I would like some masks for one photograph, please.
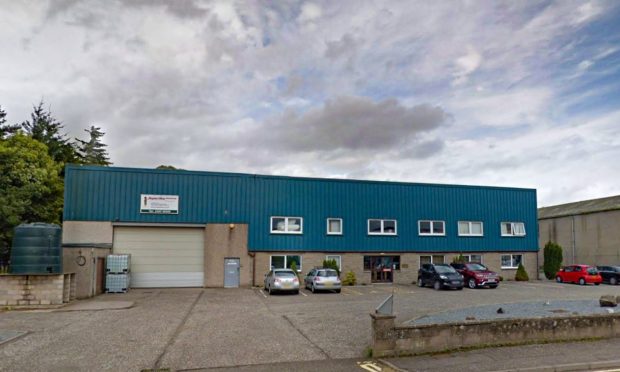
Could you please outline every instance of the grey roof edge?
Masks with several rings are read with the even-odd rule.
[[[538,219],[541,220],[576,215],[580,215],[620,210],[620,195],[587,200],[539,208],[538,211]]]

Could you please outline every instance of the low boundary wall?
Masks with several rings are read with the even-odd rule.
[[[63,274],[48,274],[34,275],[14,274],[0,275],[0,306],[16,306],[59,305],[70,302],[76,298],[76,282],[74,273],[67,273]]]
[[[373,356],[378,357],[412,355],[446,351],[467,348],[499,346],[566,341],[584,339],[596,339],[620,337],[620,313],[611,314],[541,318],[509,319],[428,325],[406,326],[395,326],[395,316],[391,315],[370,314],[372,319],[372,340]]]

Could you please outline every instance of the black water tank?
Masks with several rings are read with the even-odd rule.
[[[62,264],[61,229],[58,225],[42,223],[33,223],[31,224],[22,224],[15,228],[12,248],[11,251],[11,273],[16,274],[62,274]]]

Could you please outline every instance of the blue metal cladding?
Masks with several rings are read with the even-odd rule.
[[[148,223],[245,223],[249,225],[248,248],[253,251],[396,252],[494,252],[537,251],[537,213],[536,190],[529,189],[409,183],[303,178],[227,173],[79,166],[66,166],[64,219],[68,221],[102,221]],[[140,194],[179,195],[179,215],[140,214]],[[270,220],[272,216],[303,217],[303,234],[270,234]],[[397,219],[397,236],[371,236],[367,234],[367,219]],[[446,236],[418,236],[418,220],[445,220]],[[483,221],[483,237],[458,237],[458,221]],[[525,222],[525,237],[501,237],[500,222]],[[343,235],[326,235],[326,220],[331,217],[343,219]]]

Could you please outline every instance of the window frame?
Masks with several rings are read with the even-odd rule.
[[[384,219],[374,218],[370,218],[368,219],[367,220],[367,235],[382,236],[397,236],[398,227],[397,226],[397,220],[395,219]],[[371,232],[370,229],[370,221],[380,221],[381,231],[382,232]],[[393,221],[394,223],[394,232],[385,232],[385,226],[384,226],[386,221]]]
[[[269,226],[271,235],[272,234],[287,234],[302,235],[303,233],[303,217],[287,216],[271,216],[270,219],[270,226]],[[299,219],[300,223],[300,227],[299,231],[290,231],[288,230],[289,224],[289,219]],[[284,231],[274,230],[273,227],[273,220],[276,219],[284,219],[285,230]]]
[[[503,221],[505,222],[500,222],[500,233],[502,237],[525,237],[527,233],[526,234],[525,223],[523,222],[517,222]],[[522,225],[523,229],[523,234],[517,234],[516,235],[514,226],[519,224]],[[511,232],[512,233],[504,234],[502,229],[504,225],[505,224],[510,224],[510,228]]]
[[[480,260],[479,263],[483,264],[483,254],[463,254],[462,256],[467,258],[467,262],[465,263],[478,263],[478,261],[472,261],[471,257],[475,255],[476,256],[480,256]]]
[[[457,230],[458,236],[469,237],[480,237],[484,236],[484,225],[483,221],[482,221],[461,220],[457,222]],[[460,230],[460,224],[462,224],[463,223],[467,223],[468,225],[468,231],[470,231],[466,234],[462,234]],[[479,223],[480,225],[480,229],[481,233],[479,234],[472,233],[472,225]]]
[[[328,217],[326,220],[327,227],[326,228],[326,234],[329,235],[343,235],[343,220],[342,218],[338,218]],[[330,222],[332,221],[339,221],[340,225],[340,231],[338,232],[331,232],[330,229]]]
[[[296,256],[299,257],[299,267],[297,268],[297,272],[302,272],[303,262],[303,256],[300,254],[272,254],[274,255],[270,255],[269,268],[271,272],[275,269],[290,269],[289,265],[288,264],[288,257]],[[273,267],[272,263],[273,257],[284,257],[284,267],[282,268],[278,267],[278,268]]]
[[[523,261],[523,254],[516,254],[509,253],[505,254],[501,254],[500,257],[500,265],[501,269],[511,270],[515,270],[518,269],[518,265],[514,266],[513,264],[514,260],[514,256],[521,256],[520,264],[521,263],[522,265]],[[510,258],[511,266],[504,266],[503,263],[503,257],[505,257],[506,256],[510,256]]]
[[[341,271],[342,265],[342,259],[341,255],[326,255],[325,258],[325,260],[330,260],[330,257],[334,258],[337,257],[338,259],[336,260],[338,265],[338,270]]]
[[[446,236],[446,225],[445,220],[418,220],[418,235],[421,236]],[[421,230],[421,223],[423,223],[424,222],[429,222],[430,224],[430,233],[422,233]],[[443,233],[434,233],[434,224],[436,223],[441,223],[443,226]]]

